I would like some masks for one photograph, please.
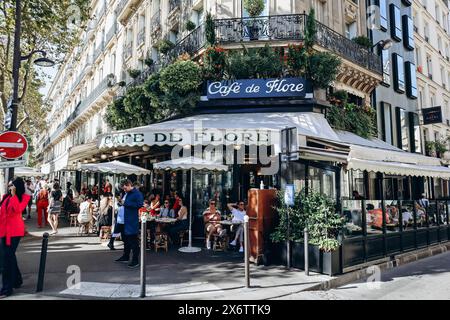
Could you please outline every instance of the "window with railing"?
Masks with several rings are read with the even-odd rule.
[[[161,12],[160,10],[156,10],[158,11],[152,16],[151,21],[151,27],[153,31],[154,31],[161,28]]]
[[[182,0],[169,0],[169,13],[180,7],[181,1]]]

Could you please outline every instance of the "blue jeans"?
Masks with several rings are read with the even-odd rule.
[[[175,225],[170,228],[169,233],[170,237],[172,240],[172,241],[176,240],[179,232],[183,230],[187,230],[189,227],[189,223],[187,219],[179,221],[175,224]]]

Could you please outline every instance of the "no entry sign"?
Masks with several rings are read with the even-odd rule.
[[[6,159],[15,159],[19,158],[24,155],[27,150],[28,146],[28,142],[24,136],[17,132],[12,131],[8,131],[0,134],[0,156]]]

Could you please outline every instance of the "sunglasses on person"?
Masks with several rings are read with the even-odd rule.
[[[169,204],[169,202],[165,202],[164,204]]]
[[[240,203],[237,205],[241,206],[244,206],[244,203]]]
[[[215,205],[217,203],[214,202],[210,202],[210,205]]]

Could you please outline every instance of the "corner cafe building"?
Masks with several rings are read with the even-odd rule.
[[[317,190],[335,199],[346,221],[340,257],[342,270],[364,262],[388,256],[450,239],[449,217],[450,209],[448,182],[450,178],[450,169],[441,165],[440,159],[403,151],[378,139],[364,139],[350,132],[334,130],[325,119],[328,103],[315,98],[310,84],[302,78],[288,78],[274,83],[274,79],[208,83],[207,95],[199,102],[194,115],[103,135],[98,142],[98,152],[115,156],[109,157],[151,169],[154,163],[181,157],[193,156],[219,162],[228,165],[229,170],[225,172],[195,171],[193,187],[193,227],[194,237],[204,237],[202,214],[210,199],[215,198],[219,209],[224,210],[227,202],[247,199],[247,192],[252,188],[269,188],[282,189],[288,183],[294,185],[297,192],[304,188]],[[150,177],[134,177],[142,181],[147,191],[157,192],[163,195],[176,191],[188,201],[190,172],[180,170],[168,171],[154,171]],[[281,162],[281,130],[287,128],[297,128],[295,155],[299,156],[295,161]],[[417,206],[423,192],[427,195],[430,204],[425,208]],[[355,190],[367,200],[354,200],[351,193]],[[265,234],[265,243],[269,245],[269,234]]]

